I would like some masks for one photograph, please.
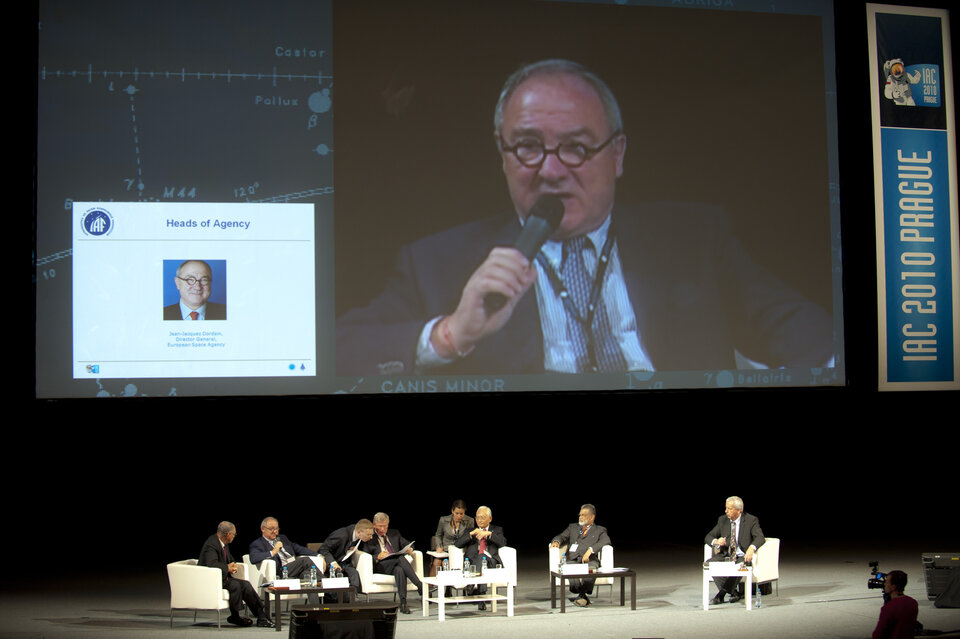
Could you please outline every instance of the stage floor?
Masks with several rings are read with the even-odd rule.
[[[399,615],[396,638],[521,637],[525,639],[556,639],[560,637],[593,637],[686,639],[703,637],[740,639],[763,638],[862,638],[871,636],[882,602],[879,590],[867,590],[868,561],[879,560],[881,570],[905,569],[910,579],[906,592],[919,601],[921,622],[926,628],[960,638],[960,609],[937,609],[926,597],[919,551],[862,549],[793,552],[785,541],[781,550],[779,594],[762,597],[762,608],[747,612],[742,601],[702,611],[701,596],[700,547],[668,547],[649,552],[617,552],[617,564],[637,569],[637,611],[630,611],[628,583],[626,608],[618,606],[619,592],[603,587],[588,609],[568,605],[565,615],[551,609],[546,554],[521,553],[514,618],[507,618],[505,604],[496,614],[465,605],[447,607],[447,621],[438,622],[436,605],[430,606],[430,616],[422,617],[419,597],[410,596],[411,615]],[[148,574],[114,576],[63,574],[70,563],[51,569],[51,581],[42,588],[15,588],[6,574],[0,606],[0,639],[107,637],[142,639],[161,637],[217,637],[216,613],[201,612],[195,625],[192,612],[175,612],[173,630],[169,624],[169,592],[165,571],[161,568]],[[287,637],[286,623],[282,634],[268,629],[237,629],[226,624],[221,632],[268,637]],[[390,602],[389,596],[381,595],[372,600]],[[932,551],[951,551],[947,548],[928,548]]]

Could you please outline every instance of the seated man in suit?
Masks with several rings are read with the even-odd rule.
[[[212,292],[212,272],[208,263],[201,260],[186,260],[179,266],[174,281],[180,295],[179,302],[164,307],[164,320],[189,320],[193,321],[208,320],[226,320],[226,309],[225,305],[208,301]]]
[[[595,525],[596,509],[592,504],[585,504],[581,507],[578,517],[578,523],[570,524],[565,531],[553,538],[550,545],[557,548],[567,544],[566,559],[568,563],[588,563],[591,569],[596,570],[600,565],[599,553],[604,546],[612,544],[604,526]],[[569,580],[571,592],[578,594],[572,601],[577,605],[583,607],[590,605],[588,595],[592,594],[595,579]]]
[[[236,536],[236,528],[231,522],[223,521],[218,525],[217,532],[205,541],[198,560],[198,565],[219,568],[222,572],[222,580],[223,588],[229,591],[229,608],[231,613],[227,620],[231,624],[243,627],[253,625],[253,620],[241,617],[242,603],[246,604],[257,618],[257,626],[273,628],[274,624],[266,617],[263,604],[252,585],[246,580],[233,578],[238,569],[236,563],[230,551],[229,546]]]
[[[270,559],[276,562],[276,574],[278,578],[282,578],[282,568],[287,567],[287,578],[296,578],[309,572],[310,568],[316,565],[309,557],[319,556],[317,552],[291,541],[284,535],[280,535],[278,520],[272,517],[266,517],[261,524],[262,536],[253,541],[249,547],[250,562],[257,565],[266,560]]]
[[[492,519],[492,512],[490,508],[485,506],[481,506],[477,509],[475,518],[477,527],[472,530],[465,530],[458,539],[455,545],[460,548],[464,549],[464,554],[474,566],[480,566],[484,557],[486,557],[488,567],[495,567],[501,564],[498,550],[507,543],[501,527],[491,525]],[[466,591],[468,595],[475,591],[479,594],[484,594],[488,591],[486,585],[481,585],[475,588],[469,585]],[[485,610],[486,606],[484,602],[479,602],[479,610]]]
[[[398,530],[389,528],[389,516],[385,513],[379,512],[374,515],[373,524],[375,533],[372,538],[361,546],[361,549],[374,557],[374,571],[383,574],[392,574],[395,579],[398,594],[400,601],[399,611],[404,614],[411,614],[407,604],[407,579],[414,582],[422,598],[422,585],[411,563],[401,556],[389,557],[388,556],[403,549],[409,542],[403,538]],[[414,552],[412,548],[407,549],[406,553],[412,556]]]
[[[730,496],[725,503],[725,514],[719,518],[717,523],[705,538],[705,543],[714,546],[714,557],[709,561],[741,561],[751,564],[756,550],[764,544],[765,540],[757,517],[743,512],[743,500],[736,496]],[[712,601],[713,605],[723,603],[726,594],[731,594],[730,603],[736,603],[741,597],[737,587],[741,580],[741,577],[719,577],[714,580],[720,590]]]
[[[374,530],[372,522],[367,519],[361,519],[356,524],[337,529],[326,538],[320,549],[320,553],[324,558],[328,567],[343,573],[349,580],[350,585],[354,587],[359,594],[363,591],[358,573],[352,562],[352,555],[347,559],[347,554],[357,549],[363,543],[368,541],[372,538]]]

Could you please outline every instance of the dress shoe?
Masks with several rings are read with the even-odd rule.
[[[484,602],[479,602],[478,606],[478,610],[483,611],[487,610],[486,609],[486,603]]]
[[[579,598],[574,601],[574,604],[581,607],[586,607],[590,605],[589,599],[585,596],[581,594]]]
[[[720,591],[711,601],[711,605],[718,605],[724,603],[725,593],[724,591]]]
[[[403,614],[411,614],[411,612],[407,604],[407,602],[404,598],[404,600],[401,600],[399,607],[399,611]]]
[[[742,597],[738,594],[731,594],[730,599],[730,603],[736,603],[741,600]]]
[[[275,623],[268,618],[262,617],[257,620],[257,627],[264,628],[275,628]]]
[[[239,627],[248,627],[253,625],[253,620],[248,618],[247,618],[232,615],[227,618],[227,622],[231,624],[235,625]]]

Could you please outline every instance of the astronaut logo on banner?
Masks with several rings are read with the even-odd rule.
[[[883,93],[888,100],[892,100],[895,105],[904,106],[923,106],[936,107],[940,106],[939,66],[934,64],[919,64],[906,67],[901,57],[885,61],[883,67],[883,73],[886,78],[886,82]],[[913,90],[910,85],[921,85]],[[918,99],[914,99],[914,90],[918,95]]]
[[[913,75],[907,73],[902,59],[898,58],[884,62],[883,68],[886,81],[884,96],[888,99],[893,100],[896,105],[916,106],[910,86],[911,84],[915,85],[920,82],[921,75],[919,71],[915,71]]]
[[[82,217],[80,221],[85,234],[99,237],[109,234],[112,230],[114,226],[113,219],[109,212],[101,208],[94,208],[86,212]]]

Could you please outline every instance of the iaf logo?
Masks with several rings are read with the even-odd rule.
[[[113,230],[114,224],[113,218],[108,211],[102,208],[93,208],[84,213],[81,219],[81,225],[85,234],[97,237],[108,235]]]

